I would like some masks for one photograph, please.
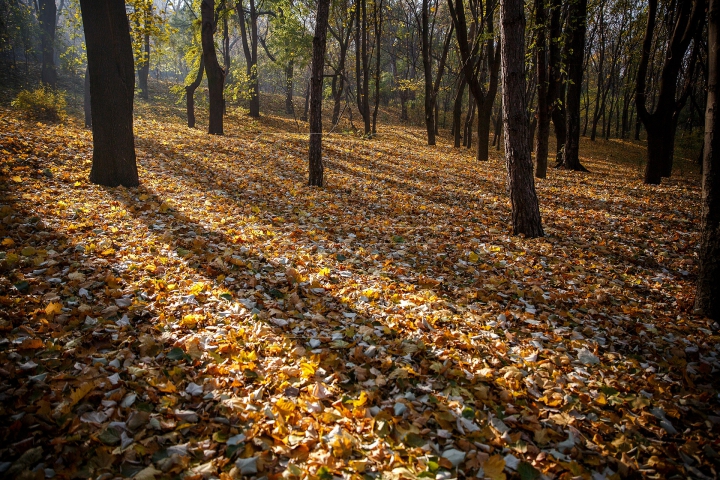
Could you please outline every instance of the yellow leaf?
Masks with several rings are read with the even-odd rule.
[[[12,253],[8,253],[5,258],[6,262],[10,265],[11,265],[18,262],[19,258],[20,257],[16,254]]]
[[[302,371],[302,374],[303,378],[308,378],[312,377],[315,373],[317,366],[318,365],[306,362],[302,362],[300,366]]]
[[[45,311],[47,315],[53,315],[60,314],[62,310],[63,305],[59,302],[53,302],[55,303],[51,303],[46,306]]]
[[[291,400],[284,398],[279,398],[275,404],[276,407],[282,414],[287,415],[291,413],[295,410],[296,406]]]
[[[4,240],[3,238],[2,244],[3,246],[10,247],[14,245],[15,243],[13,239],[9,238],[5,238]]]
[[[188,314],[183,317],[181,324],[190,328],[194,328],[197,324],[200,321],[204,319],[203,315],[199,314]]]
[[[319,276],[328,276],[330,273],[330,269],[326,267],[321,269],[320,269],[318,273]]]
[[[490,478],[492,480],[505,480],[507,476],[503,473],[505,466],[505,461],[501,455],[494,455],[486,460],[484,464],[482,465],[484,472],[486,478]]]
[[[469,261],[474,263],[478,262],[479,258],[479,256],[474,252],[470,252],[469,257]]]
[[[24,247],[21,252],[23,256],[31,256],[35,254],[36,253],[36,249],[32,247]]]
[[[173,393],[177,392],[177,388],[176,387],[172,382],[168,381],[166,384],[162,384],[158,386],[157,387],[160,392],[169,393]]]
[[[15,183],[21,183],[23,181],[21,177],[19,176],[13,176],[12,179]]]
[[[142,201],[146,201],[149,197],[149,195],[145,194],[141,194],[139,197],[140,200]]]
[[[367,391],[362,391],[358,399],[353,402],[354,406],[356,407],[360,407],[366,404],[368,400],[368,396],[366,392]]]
[[[206,287],[206,285],[202,282],[198,282],[193,285],[190,289],[190,294],[196,295],[202,292]]]

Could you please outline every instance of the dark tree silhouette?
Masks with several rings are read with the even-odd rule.
[[[41,46],[42,56],[41,81],[52,88],[56,88],[57,76],[54,60],[54,50],[57,8],[54,0],[40,0],[39,7],[38,17],[41,29]]]
[[[216,24],[214,13],[214,0],[202,0],[201,7],[202,28],[201,35],[202,47],[205,70],[208,79],[209,101],[209,122],[208,133],[212,134],[223,135],[223,116],[224,110],[223,89],[225,73],[218,61],[214,43],[214,35]]]
[[[585,47],[585,40],[587,25],[587,0],[577,0],[570,3],[569,20],[569,33],[570,37],[568,42],[569,50],[567,58],[567,69],[568,75],[566,105],[566,131],[567,135],[563,160],[563,167],[571,170],[586,171],[579,159],[579,147],[581,118],[580,114],[583,72],[583,62]]]
[[[133,126],[133,103],[135,76],[129,24],[125,11],[124,0],[80,0],[87,52],[93,135],[93,159],[90,181],[99,185],[132,187],[139,185],[134,145]]]
[[[523,0],[501,0],[500,5],[501,39],[501,71],[503,98],[503,118],[505,130],[505,150],[510,196],[512,208],[512,223],[514,234],[523,234],[529,237],[538,237],[543,235],[539,206],[535,189],[531,151],[531,140],[526,95],[524,64],[525,58],[524,37],[525,21]]]
[[[204,56],[201,54],[198,71],[194,80],[190,85],[185,86],[186,94],[186,107],[188,127],[195,128],[196,119],[194,109],[194,93],[202,81],[204,70]]]
[[[322,90],[325,52],[330,0],[318,0],[315,33],[313,39],[313,50],[310,85],[310,122],[309,157],[309,185],[323,187],[322,138]]]
[[[719,97],[720,39],[718,32],[720,20],[720,0],[710,0],[708,30],[708,84],[705,125],[705,140],[703,152],[702,230],[699,263],[700,269],[698,278],[695,308],[713,320],[720,321],[720,142],[718,102]]]

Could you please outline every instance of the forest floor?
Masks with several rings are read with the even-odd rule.
[[[477,164],[471,151],[451,148],[444,137],[438,147],[425,147],[422,128],[383,125],[374,140],[338,133],[325,138],[327,188],[307,188],[306,136],[292,119],[272,114],[256,120],[231,112],[222,138],[185,127],[183,111],[172,104],[138,104],[135,127],[141,188],[104,188],[88,183],[92,151],[91,134],[74,115],[61,125],[27,122],[10,109],[0,106],[0,478],[230,478],[242,475],[271,478],[595,478],[717,478],[720,456],[720,419],[717,326],[692,314],[699,218],[699,176],[686,167],[659,187],[641,184],[642,144],[631,142],[582,142],[582,159],[590,174],[553,170],[537,186],[546,236],[535,240],[512,236],[503,160],[493,149],[491,161]]]

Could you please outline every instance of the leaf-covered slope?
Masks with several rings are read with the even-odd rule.
[[[644,187],[633,164],[584,157],[591,174],[552,171],[538,186],[546,237],[530,240],[511,236],[502,160],[477,165],[466,150],[423,146],[419,132],[392,126],[370,141],[343,135],[326,137],[328,187],[324,190],[306,188],[306,137],[270,126],[278,119],[250,123],[244,118],[231,118],[224,138],[181,127],[170,115],[146,113],[135,122],[142,187],[130,190],[99,187],[86,182],[91,160],[91,134],[76,127],[25,124],[0,111],[1,200],[0,249],[0,418],[2,475],[75,477],[200,478],[245,475],[284,477],[383,474],[383,478],[521,477],[715,476],[718,456],[717,337],[709,323],[691,315],[698,197],[695,179],[676,179],[661,187]],[[615,153],[636,146],[617,144]]]

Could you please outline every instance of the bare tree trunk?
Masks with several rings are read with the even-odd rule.
[[[194,110],[194,94],[196,90],[201,83],[204,71],[204,57],[201,53],[199,67],[196,77],[192,83],[185,87],[186,93],[186,108],[188,123],[188,127],[193,128],[195,127],[196,120]]]
[[[500,5],[503,99],[503,114],[505,130],[505,147],[509,189],[512,208],[513,233],[533,237],[543,236],[543,232],[538,201],[535,190],[531,152],[531,140],[529,136],[529,121],[525,95],[524,48],[525,21],[523,0],[501,0]]]
[[[454,147],[459,149],[461,140],[461,124],[462,102],[466,84],[464,75],[461,75],[459,84],[454,102],[453,111],[453,125]]]
[[[304,106],[303,113],[300,118],[301,121],[308,121],[309,108],[310,104],[310,98],[311,82],[308,82],[306,89]]]
[[[146,100],[149,98],[148,85],[148,81],[150,66],[149,60],[150,56],[150,37],[149,33],[146,33],[143,40],[144,55],[138,62],[138,84],[140,90],[139,94],[142,99]]]
[[[429,0],[422,0],[421,26],[422,57],[424,76],[424,87],[425,91],[424,100],[424,114],[428,145],[435,145],[435,131],[433,110],[434,102],[432,87],[432,66],[430,38],[429,15]]]
[[[472,95],[469,95],[469,101],[471,104],[466,115],[466,118],[464,126],[464,140],[463,145],[469,149],[472,148],[473,135],[472,128],[474,123],[475,113],[477,108],[477,104],[473,99]]]
[[[91,96],[90,93],[90,83],[89,70],[88,66],[86,66],[84,82],[84,110],[85,128],[91,128],[92,126]]]
[[[381,43],[383,12],[383,0],[379,0],[379,4],[375,4],[374,11],[374,22],[376,46],[375,45],[376,53],[375,86],[374,109],[372,119],[372,133],[377,134],[377,119],[379,107],[380,97],[381,69]]]
[[[294,106],[293,102],[294,92],[294,59],[289,59],[285,72],[286,90],[285,108],[286,114],[294,114]]]
[[[223,112],[224,108],[223,93],[223,89],[225,74],[217,59],[213,36],[215,31],[214,8],[214,0],[202,0],[201,7],[202,29],[201,33],[202,47],[206,75],[208,80],[209,100],[209,124],[208,133],[211,134],[223,135]]]
[[[325,50],[326,46],[326,34],[328,22],[330,0],[319,0],[316,19],[316,26],[313,41],[313,54],[311,72],[311,89],[310,128],[309,151],[309,185],[323,187],[322,138],[322,92]]]
[[[699,312],[716,321],[720,321],[720,140],[718,102],[720,94],[718,71],[720,67],[720,36],[718,32],[720,21],[720,1],[710,0],[708,16],[708,60],[709,66],[705,126],[703,169],[702,219],[702,231],[700,244],[699,267],[695,307]]]
[[[651,115],[646,107],[646,78],[658,4],[657,0],[649,0],[648,20],[637,77],[635,99],[638,115],[646,129],[648,142],[647,159],[644,182],[648,184],[659,184],[662,177],[671,175],[674,149],[674,127],[678,110],[684,103],[676,99],[678,75],[683,65],[683,58],[704,14],[706,0],[685,1],[675,4],[675,22],[672,35],[669,40],[666,54],[660,77],[660,82],[655,110]]]
[[[571,11],[569,21],[570,41],[569,39],[570,51],[567,62],[568,77],[566,107],[566,127],[567,136],[564,154],[563,167],[571,170],[584,171],[588,170],[580,163],[579,156],[580,126],[580,110],[583,74],[583,60],[585,48],[585,38],[587,22],[587,0],[579,0],[571,5]]]
[[[135,80],[133,57],[129,25],[125,10],[124,0],[80,0],[86,42],[92,114],[93,148],[93,160],[90,178],[90,182],[101,185],[133,187],[139,185],[139,181],[134,147],[133,124],[133,103]]]
[[[55,0],[40,0],[39,5],[39,13],[38,17],[41,29],[41,43],[42,59],[41,80],[43,84],[47,85],[52,89],[56,88],[57,76],[54,60],[54,49],[56,25],[56,18],[57,10]]]
[[[536,178],[545,178],[547,171],[548,145],[550,121],[550,110],[548,106],[548,76],[546,56],[546,24],[547,20],[546,13],[546,8],[544,0],[535,0],[535,22],[537,31],[536,46],[536,67],[538,102],[537,109],[537,124],[538,132],[535,145],[536,165]]]

